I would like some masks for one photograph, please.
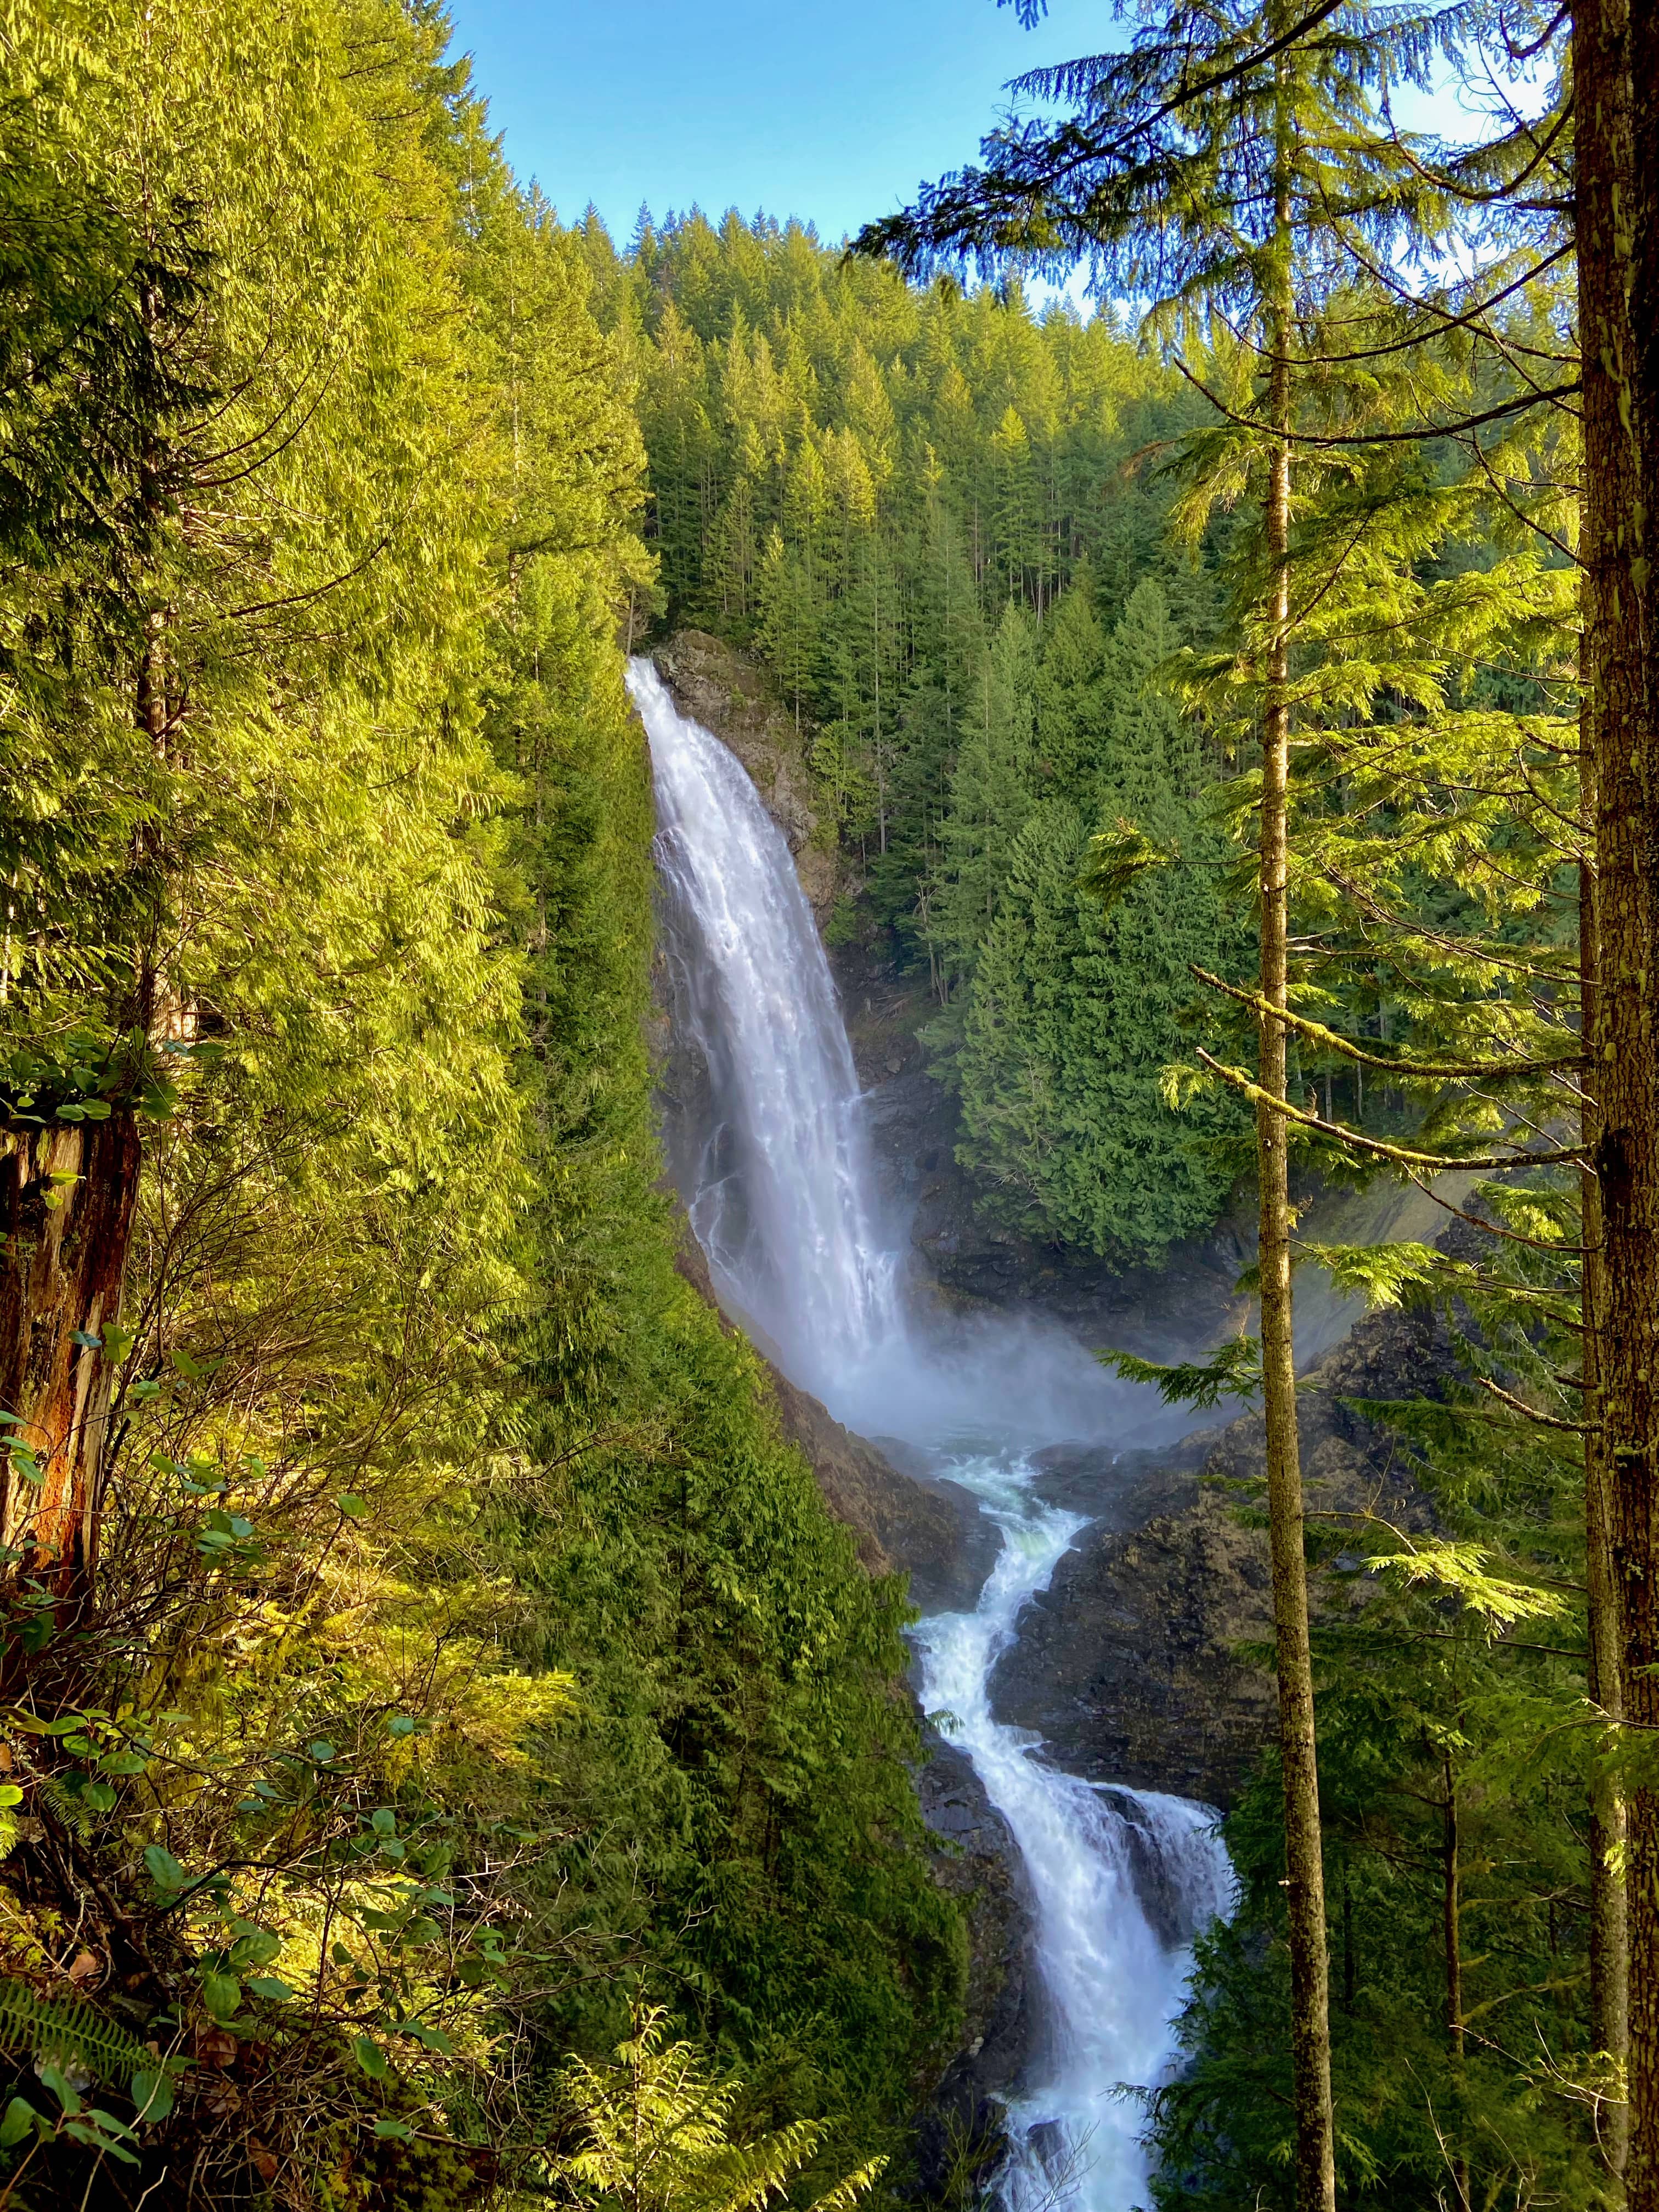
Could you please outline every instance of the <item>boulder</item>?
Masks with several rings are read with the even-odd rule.
[[[945,2072],[915,2125],[917,2182],[927,2200],[956,2203],[980,2203],[1007,2154],[1005,2096],[1016,2087],[1040,2044],[1041,1991],[1032,1954],[1033,1905],[1024,1864],[1006,1824],[993,1807],[968,1757],[930,1729],[918,1787],[924,1818],[941,1844],[934,1877],[964,1905],[970,1943],[963,2046]]]

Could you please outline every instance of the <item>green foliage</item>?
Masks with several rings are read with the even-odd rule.
[[[44,1997],[28,1984],[8,1978],[0,1981],[0,2046],[23,2052],[37,2064],[51,2064],[64,2072],[84,2071],[112,2082],[125,2083],[154,2069],[156,2062],[149,2047],[82,1998]]]
[[[641,1985],[840,2172],[875,2154],[951,2035],[965,1968],[957,1910],[933,1883],[912,1784],[898,1588],[871,1584],[780,1432],[761,1370],[676,1273],[649,1103],[650,792],[618,647],[654,575],[637,533],[642,472],[629,331],[599,327],[592,242],[512,180],[435,9],[350,0],[271,9],[172,0],[137,17],[88,6],[8,13],[0,373],[14,380],[0,495],[0,702],[9,761],[0,1080],[17,1124],[143,1114],[143,1174],[125,1304],[76,1340],[113,1390],[95,1581],[73,1626],[26,1573],[0,1586],[7,1687],[3,1962],[33,2025],[121,2035],[62,1978],[79,1940],[137,2039],[142,2129],[65,2099],[43,2118],[27,2079],[4,2127],[41,2206],[98,2202],[101,2160],[139,2160],[139,2186],[199,2172],[237,2202],[276,2182],[337,2212],[437,2212],[516,2176],[563,2055],[605,2051]],[[22,1438],[6,1455],[20,1483],[42,1462]],[[176,2086],[146,2045],[193,2055]],[[726,572],[746,590],[744,546],[728,532]],[[19,1996],[8,2051],[34,2049]]]
[[[1312,1568],[1323,1595],[1314,1623],[1340,2200],[1407,2207],[1467,2184],[1470,2203],[1547,2192],[1572,2207],[1599,2207],[1616,2194],[1604,2160],[1607,2101],[1622,2094],[1615,2067],[1593,2047],[1589,1999],[1589,1865],[1585,1803],[1619,1747],[1587,1689],[1583,1468],[1577,1436],[1559,1410],[1576,1397],[1563,1373],[1577,1328],[1571,1308],[1527,1294],[1555,1283],[1559,1261],[1547,1250],[1507,1244],[1474,1265],[1454,1255],[1416,1291],[1461,1326],[1459,1368],[1437,1397],[1354,1401],[1347,1410],[1390,1435],[1410,1487],[1402,1507],[1310,1516]],[[1164,2162],[1164,2204],[1290,2203],[1289,1984],[1280,1775],[1268,1759],[1229,1814],[1224,1832],[1242,1886],[1237,1917],[1200,1942],[1192,1995],[1179,2030],[1188,2065],[1155,2100],[1152,2132]],[[1478,1386],[1496,1375],[1510,1396],[1494,1400]],[[1522,1396],[1559,1425],[1527,1419]]]
[[[1586,2042],[1586,1863],[1572,1808],[1580,1783],[1536,1738],[1579,1673],[1568,1633],[1559,1658],[1489,1640],[1478,1616],[1404,1594],[1369,1609],[1363,1627],[1324,1633],[1320,1685],[1322,1807],[1325,1823],[1340,2201],[1401,2207],[1434,2200],[1466,2169],[1477,2203],[1547,2188],[1560,2203],[1585,2208],[1609,2202],[1611,2185],[1596,2149],[1597,2105],[1614,2084]],[[1290,2204],[1289,1984],[1279,1775],[1267,1765],[1229,1817],[1225,1834],[1243,1889],[1237,1917],[1200,1941],[1194,1992],[1179,2031],[1188,2063],[1154,2105],[1163,2205]],[[1451,2033],[1448,1960],[1455,1960],[1461,2033]]]
[[[1125,820],[1115,830],[1097,832],[1090,842],[1085,866],[1078,879],[1079,886],[1106,907],[1115,905],[1139,877],[1150,869],[1168,866],[1178,860],[1178,854],[1153,844],[1134,824]]]
[[[1207,1361],[1159,1363],[1120,1351],[1102,1351],[1095,1356],[1122,1379],[1156,1387],[1165,1404],[1189,1404],[1204,1410],[1212,1410],[1225,1398],[1250,1399],[1260,1390],[1261,1377],[1261,1350],[1258,1340],[1243,1336],[1226,1340]]]
[[[782,2197],[822,2136],[822,2129],[805,2120],[753,2140],[736,2141],[732,2131],[739,2084],[710,2079],[690,2045],[665,2042],[665,2016],[660,2008],[635,2008],[628,2038],[617,2049],[615,2063],[597,2065],[578,2057],[565,2067],[561,2086],[564,2106],[585,2142],[582,2148],[548,2163],[548,2185],[568,2191],[578,2203],[621,2207],[623,2212],[759,2212],[775,2196]],[[878,2180],[885,2161],[876,2158],[810,2201],[817,2212],[849,2212]]]
[[[965,1136],[958,1155],[988,1185],[987,1212],[1027,1233],[1121,1258],[1150,1257],[1213,1221],[1234,1179],[1242,1118],[1231,1101],[1212,1098],[1177,1116],[1163,1097],[1163,1070],[1182,1048],[1184,1018],[1200,992],[1193,968],[1206,963],[1237,971],[1248,953],[1247,934],[1230,910],[1222,886],[1223,848],[1197,805],[1198,748],[1157,682],[1175,641],[1162,589],[1151,580],[1138,586],[1110,641],[1101,640],[1091,665],[1064,617],[1076,589],[1048,626],[1036,746],[1067,763],[1067,797],[1038,803],[994,874],[991,915],[978,946],[957,1066]],[[1101,899],[1102,836],[1115,841],[1116,896]],[[1156,871],[1145,865],[1152,850],[1170,856]]]

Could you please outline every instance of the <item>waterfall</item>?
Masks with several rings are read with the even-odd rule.
[[[1003,1531],[1005,1545],[974,1613],[932,1616],[914,1631],[921,1658],[923,1706],[951,1715],[953,1743],[966,1753],[1022,1852],[1036,1909],[1036,1954],[1050,2013],[1048,2039],[1029,2081],[1016,2085],[1009,2109],[1013,2155],[1000,2182],[1005,2212],[1040,2212],[1061,2203],[1084,2212],[1126,2212],[1149,2201],[1141,2091],[1167,2077],[1174,2055],[1170,2030],[1189,1971],[1191,1938],[1232,1905],[1232,1875],[1208,1808],[1154,1792],[1099,1788],[1045,1763],[1033,1734],[994,1720],[987,1690],[994,1663],[1015,1637],[1020,1608],[1042,1588],[1085,1521],[1032,1498],[1030,1463],[1015,1449],[951,1458],[951,1478],[976,1492]],[[1147,1908],[1154,1876],[1161,1926]]]
[[[1036,1737],[996,1721],[988,1695],[992,1668],[1085,1521],[1038,1498],[1031,1452],[1065,1436],[1125,1439],[1146,1407],[1060,1332],[1015,1319],[984,1321],[939,1342],[906,1318],[895,1240],[882,1224],[856,1074],[827,962],[787,848],[739,763],[711,733],[678,712],[652,663],[635,659],[627,680],[650,739],[659,827],[656,849],[676,1017],[708,1068],[709,1107],[696,1158],[681,1168],[688,1209],[723,1300],[773,1343],[787,1371],[855,1426],[928,1447],[939,1468],[975,1493],[1004,1535],[1002,1552],[974,1611],[926,1619],[915,1630],[926,1709],[941,1713],[1018,1844],[1036,1901],[1035,1951],[1050,2015],[1047,2045],[1010,2093],[1011,2159],[998,2184],[1006,2212],[1033,2212],[1063,2203],[1085,2212],[1128,2212],[1148,2197],[1142,2092],[1166,2075],[1194,1934],[1231,1905],[1231,1875],[1208,1810],[1157,1793],[1098,1788],[1046,1762]]]
[[[735,756],[699,725],[679,714],[653,664],[641,657],[629,662],[628,684],[651,740],[659,824],[655,856],[669,917],[665,938],[675,970],[676,1011],[708,1064],[716,1112],[687,1204],[723,1299],[762,1326],[792,1376],[822,1395],[904,1340],[893,1255],[874,1227],[869,1148],[851,1053],[822,944],[786,842]]]

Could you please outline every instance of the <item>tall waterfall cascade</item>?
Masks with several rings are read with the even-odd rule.
[[[892,1259],[874,1226],[869,1148],[854,1063],[824,951],[786,842],[736,757],[706,729],[679,714],[653,665],[642,657],[629,663],[629,685],[650,738],[659,824],[655,854],[668,917],[667,945],[674,966],[677,1012],[708,1065],[717,1114],[687,1205],[721,1296],[765,1329],[793,1376],[823,1395],[904,1336]]]
[[[1008,2086],[1012,2154],[997,2183],[1006,2212],[1068,2205],[1081,2212],[1125,2212],[1148,2201],[1144,2092],[1167,2076],[1194,1935],[1231,1905],[1232,1875],[1207,1809],[1155,1793],[1097,1786],[1049,1765],[1036,1736],[996,1720],[988,1690],[994,1662],[1017,1637],[1021,1607],[1042,1589],[1085,1521],[1040,1498],[1031,1454],[1066,1437],[1115,1441],[1137,1415],[1132,1398],[1066,1337],[1028,1322],[995,1320],[940,1344],[908,1318],[896,1236],[881,1217],[858,1080],[827,961],[786,843],[740,763],[711,733],[678,711],[654,666],[640,657],[627,678],[650,742],[659,826],[656,850],[677,1018],[708,1070],[708,1109],[684,1195],[722,1301],[770,1342],[787,1372],[855,1427],[927,1448],[939,1472],[974,1492],[1002,1533],[1002,1550],[975,1610],[925,1619],[914,1632],[926,1710],[942,1714],[1019,1846],[1036,1904],[1035,1955],[1046,1996],[1047,2036],[1021,2081]],[[1156,1927],[1143,1899],[1149,1854],[1164,1905]]]

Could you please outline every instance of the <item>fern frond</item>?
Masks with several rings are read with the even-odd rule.
[[[848,2212],[872,2189],[890,2162],[884,2156],[878,2155],[845,2178],[841,2183],[812,2201],[809,2212]]]
[[[155,2054],[136,2038],[80,1997],[44,1997],[25,1982],[0,1978],[0,2047],[26,2054],[33,2063],[52,2064],[66,2074],[76,2069],[106,2081],[126,2083],[137,2074],[156,2066]]]

